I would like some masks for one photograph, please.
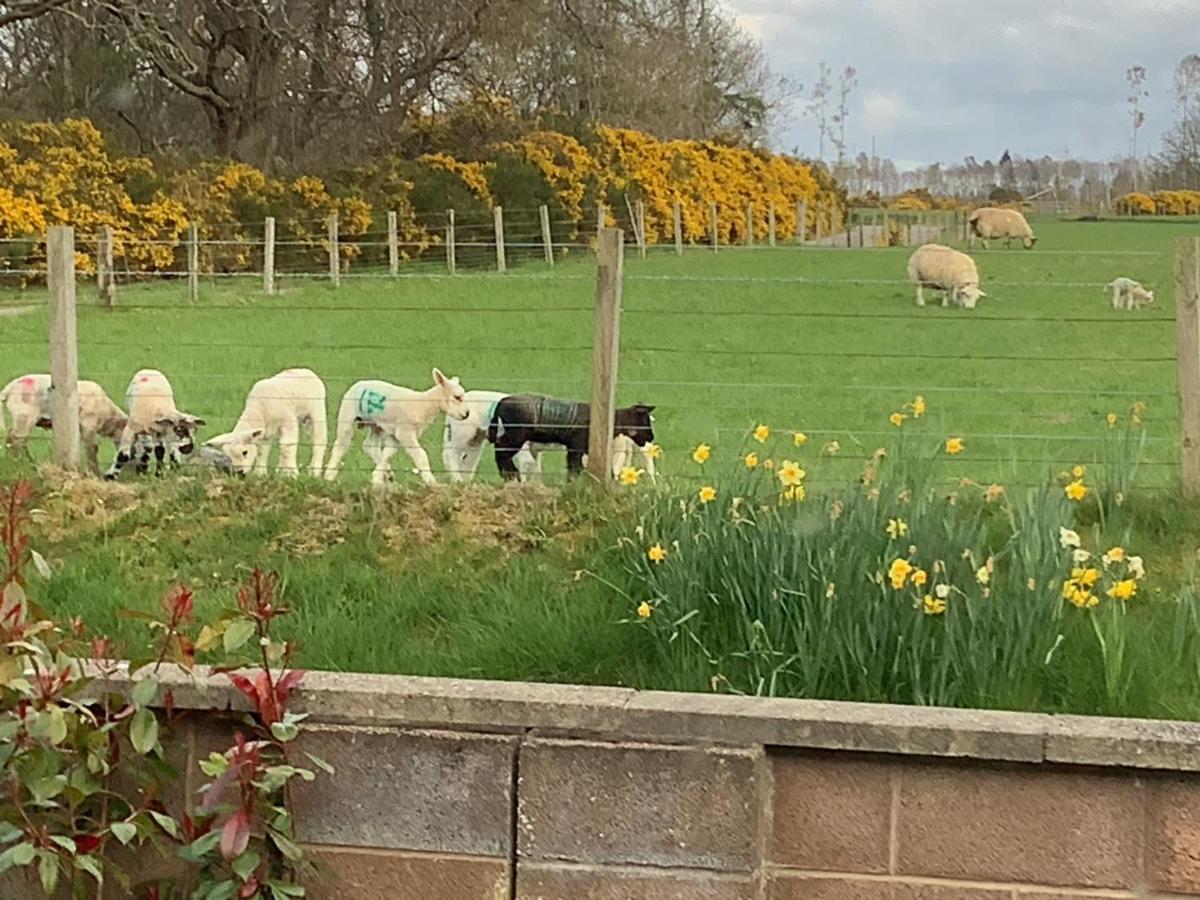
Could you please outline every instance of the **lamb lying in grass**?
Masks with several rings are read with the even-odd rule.
[[[464,419],[457,419],[447,416],[443,434],[443,463],[451,481],[470,481],[474,477],[487,440],[487,433],[496,405],[511,394],[493,391],[471,390],[464,395],[470,414]],[[512,459],[522,481],[539,481],[542,473],[542,453],[555,445],[526,443]],[[613,474],[616,478],[624,466],[632,465],[635,446],[626,435],[615,435],[613,441]],[[647,451],[643,453],[647,475],[654,479],[654,461]]]
[[[1112,292],[1112,306],[1114,310],[1124,309],[1131,310],[1154,302],[1154,294],[1152,290],[1148,290],[1135,280],[1125,277],[1118,277],[1104,287]]]
[[[162,372],[152,369],[144,369],[134,374],[126,392],[128,418],[119,438],[117,458],[104,476],[114,480],[128,464],[136,459],[138,471],[143,474],[148,470],[150,453],[156,457],[156,472],[161,474],[167,459],[174,465],[193,452],[195,431],[206,422],[202,419],[182,412],[176,407],[170,382]]]
[[[423,392],[377,380],[366,380],[355,383],[344,395],[339,408],[336,439],[325,470],[326,480],[336,479],[342,462],[352,443],[356,429],[362,427],[369,431],[362,447],[375,464],[371,484],[382,485],[390,479],[390,459],[397,451],[403,449],[412,460],[420,477],[426,484],[435,484],[427,454],[420,444],[421,435],[441,412],[451,419],[466,419],[470,412],[465,400],[465,393],[457,378],[448,378],[435,367],[432,372],[434,385]]]
[[[591,404],[532,394],[506,396],[496,404],[488,429],[488,439],[494,446],[497,466],[504,479],[509,480],[519,477],[514,459],[525,444],[556,444],[566,447],[568,478],[576,477],[582,470],[587,448]],[[650,471],[652,466],[649,446],[654,442],[651,414],[654,407],[639,404],[631,407],[616,409],[614,420],[614,436],[624,435],[643,451]]]
[[[48,429],[52,428],[51,411],[52,382],[50,374],[29,374],[14,379],[0,390],[0,437],[13,452],[27,452],[27,441],[34,427]],[[99,475],[98,445],[100,438],[108,438],[117,444],[127,421],[127,416],[108,396],[100,385],[92,381],[78,381],[80,440],[89,469]],[[5,412],[11,417],[13,424],[11,431],[6,433]]]
[[[301,427],[308,430],[313,444],[309,470],[312,477],[320,477],[323,470],[327,443],[326,388],[320,377],[307,368],[286,369],[272,377],[258,381],[251,388],[243,410],[232,431],[207,440],[204,446],[224,453],[234,471],[243,474],[252,470],[257,474],[267,474],[271,445],[277,441],[280,449],[277,472],[295,478],[299,473],[297,458]]]

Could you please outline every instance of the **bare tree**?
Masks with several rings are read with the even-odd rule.
[[[830,67],[822,60],[819,64],[818,77],[811,90],[809,101],[805,108],[805,112],[817,125],[819,142],[818,159],[824,161],[824,141],[829,129],[828,114],[828,104],[831,88],[830,78],[831,72]]]
[[[1176,69],[1174,77],[1174,87],[1177,103],[1182,118],[1186,119],[1194,115],[1200,115],[1200,54],[1189,54],[1181,59]]]
[[[1137,140],[1138,132],[1145,122],[1145,115],[1141,108],[1141,101],[1150,95],[1144,87],[1147,77],[1147,70],[1138,64],[1128,68],[1126,72],[1126,80],[1131,91],[1127,98],[1132,126],[1131,134],[1130,155],[1132,166],[1131,172],[1133,183],[1133,189],[1137,191],[1138,167],[1138,161]]]
[[[846,157],[846,140],[845,135],[846,123],[850,115],[849,106],[849,100],[852,93],[857,84],[856,69],[848,65],[839,76],[838,87],[838,103],[836,111],[832,118],[832,124],[836,129],[836,135],[831,128],[830,138],[837,150],[837,164],[839,168],[844,165]]]
[[[76,2],[76,0],[9,0],[9,2],[0,2],[0,27],[4,27],[20,21],[36,18],[44,14],[66,6],[69,3]]]

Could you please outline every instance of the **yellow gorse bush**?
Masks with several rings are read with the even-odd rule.
[[[1125,215],[1154,215],[1171,216],[1200,214],[1200,191],[1192,190],[1159,190],[1151,193],[1131,192],[1119,198],[1116,203],[1117,213]]]

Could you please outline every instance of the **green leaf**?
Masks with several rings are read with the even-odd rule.
[[[306,896],[305,889],[302,885],[291,884],[274,880],[266,882],[268,887],[276,897],[285,898],[289,898],[302,897]]]
[[[219,623],[216,627],[205,625],[202,627],[196,641],[196,650],[200,652],[205,652],[214,648],[220,642],[225,629],[225,623]]]
[[[147,708],[141,708],[134,715],[130,725],[130,741],[136,752],[142,755],[149,754],[158,744],[158,723],[155,714]]]
[[[236,895],[237,885],[234,881],[222,881],[213,885],[206,896],[204,900],[231,900]]]
[[[42,778],[27,785],[35,803],[44,803],[56,796],[66,787],[67,779],[65,775],[60,774]]]
[[[231,867],[233,871],[243,882],[247,881],[259,866],[261,859],[258,853],[252,850],[247,850],[234,860]]]
[[[298,736],[299,730],[295,724],[281,721],[271,724],[271,733],[279,742],[286,743],[292,741]]]
[[[226,652],[231,653],[243,646],[256,632],[256,627],[254,621],[247,619],[239,619],[230,623],[223,634],[223,645]]]
[[[0,844],[7,844],[18,839],[24,833],[21,829],[9,822],[5,821],[0,821]]]
[[[173,838],[178,838],[178,830],[177,825],[174,819],[161,813],[152,810],[148,813],[158,825]]]
[[[71,854],[76,853],[77,849],[75,841],[70,837],[59,835],[51,835],[49,839],[54,843]]]
[[[50,851],[40,851],[38,871],[43,889],[47,896],[52,896],[57,886],[59,875],[58,857]]]
[[[271,839],[283,855],[288,859],[294,862],[302,858],[303,852],[299,845],[295,843],[286,837],[273,830],[269,830],[268,833]]]
[[[306,755],[312,763],[325,772],[332,775],[335,771],[332,765],[323,759],[314,754],[306,752]]]
[[[220,839],[220,831],[213,830],[196,839],[188,846],[181,848],[179,855],[188,862],[200,862],[215,849]]]
[[[159,686],[159,682],[157,676],[151,674],[137,682],[132,692],[132,700],[134,704],[140,707],[148,705],[153,701],[157,694]]]
[[[11,847],[0,854],[0,875],[15,866],[25,866],[32,862],[35,856],[35,850],[33,844],[28,842],[22,842]]]
[[[218,752],[212,752],[207,758],[199,763],[199,767],[204,774],[214,778],[218,777],[228,769],[229,765],[229,760],[222,754]]]
[[[137,835],[137,827],[132,822],[117,822],[110,825],[110,830],[113,835],[123,845],[128,845],[132,839]]]
[[[67,737],[68,729],[65,712],[61,707],[56,705],[48,707],[37,715],[29,730],[30,735],[35,738],[44,739],[53,746],[57,746]]]
[[[78,868],[92,875],[99,884],[103,884],[104,879],[101,867],[96,857],[88,855],[84,855],[75,858],[74,865]]]

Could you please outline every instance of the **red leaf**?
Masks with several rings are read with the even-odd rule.
[[[75,835],[74,839],[78,854],[83,855],[90,854],[101,846],[102,842],[101,838],[94,835],[87,834]]]
[[[172,624],[178,624],[190,618],[194,608],[194,596],[191,590],[183,585],[176,585],[166,592],[161,601],[165,612],[170,616]]]
[[[220,849],[223,857],[227,860],[231,860],[241,855],[248,845],[250,834],[250,826],[249,817],[244,809],[238,809],[226,822],[221,832]]]
[[[276,687],[276,691],[278,698],[285,699],[291,692],[302,680],[305,676],[306,672],[302,670],[293,670],[284,675],[277,683]]]
[[[252,682],[244,676],[233,673],[226,673],[233,684],[237,689],[247,697],[256,708],[258,707],[258,695]]]
[[[241,886],[237,896],[240,898],[251,898],[257,895],[260,885],[257,876],[251,875],[248,881]]]

